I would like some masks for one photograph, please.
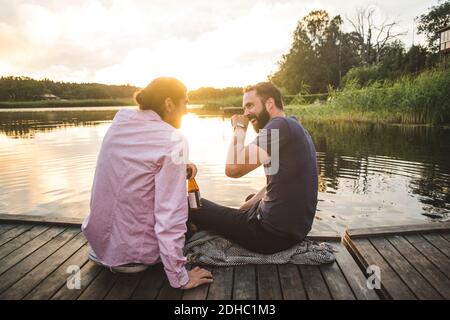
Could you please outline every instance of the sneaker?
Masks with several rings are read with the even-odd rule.
[[[148,267],[147,265],[134,263],[122,265],[114,267],[110,267],[103,264],[98,258],[92,249],[90,248],[88,256],[88,259],[92,261],[94,263],[100,266],[109,268],[112,272],[125,273],[136,273],[145,271]]]
[[[133,263],[129,264],[113,267],[110,268],[112,272],[125,273],[137,273],[142,272],[147,270],[148,266],[143,264],[140,264]]]
[[[103,265],[96,255],[92,249],[93,248],[89,248],[88,257],[88,259],[97,265],[105,267],[107,266]]]

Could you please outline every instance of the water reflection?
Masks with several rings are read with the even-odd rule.
[[[450,185],[450,163],[448,159],[450,155],[450,149],[448,143],[450,139],[450,130],[419,126],[388,126],[369,124],[349,124],[331,125],[309,123],[305,125],[310,132],[316,144],[317,150],[319,174],[321,178],[321,191],[328,192],[333,192],[350,187],[351,193],[360,194],[387,193],[403,187],[400,183],[404,180],[408,181],[408,194],[418,195],[426,214],[440,216],[444,215],[448,210],[433,210],[433,207],[441,209],[449,209],[450,197],[449,189]],[[393,177],[399,184],[392,185],[392,191],[385,180]],[[343,188],[340,184],[348,182],[349,178],[353,182]]]
[[[333,125],[321,123],[304,123],[316,143],[319,175],[319,202],[317,218],[314,228],[315,232],[332,229],[340,231],[347,227],[356,227],[386,224],[397,224],[428,220],[447,219],[450,208],[450,178],[449,149],[450,130],[441,128],[402,126],[385,126],[369,124],[347,124]],[[98,152],[103,137],[118,108],[74,108],[55,110],[0,111],[0,213],[60,215],[81,217],[87,214],[91,184]],[[189,114],[184,120],[182,130],[190,142],[190,157],[199,167],[198,180],[203,196],[229,206],[239,206],[247,194],[255,192],[265,184],[262,168],[238,180],[224,177],[224,158],[231,132],[229,120],[218,116]],[[255,137],[255,133],[250,129],[248,141]]]
[[[21,109],[0,110],[0,132],[11,138],[34,138],[36,132],[49,132],[59,128],[64,128],[78,126],[86,126],[97,125],[101,123],[109,123],[113,118],[119,108],[117,107],[107,107],[102,109],[90,108],[61,108],[57,110],[53,109]]]

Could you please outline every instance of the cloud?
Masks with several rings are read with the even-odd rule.
[[[243,85],[266,79],[267,75],[274,70],[281,55],[289,49],[292,39],[292,34],[299,19],[313,9],[325,9],[332,15],[340,14],[351,16],[357,6],[366,6],[372,2],[351,0],[344,5],[336,1],[325,0],[307,1],[290,0],[276,1],[232,1],[220,0],[216,1],[146,0],[65,0],[0,0],[0,75],[14,74],[68,81],[94,81],[108,83],[130,83],[143,86],[154,77],[161,75],[177,76],[193,88],[204,85],[220,86]],[[404,26],[411,27],[413,17],[426,11],[434,2],[402,0],[395,2],[385,0],[375,3],[382,11],[405,20]]]

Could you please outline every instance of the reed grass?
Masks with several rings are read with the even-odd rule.
[[[289,113],[297,116],[302,119],[317,121],[352,121],[409,124],[443,124],[450,123],[450,70],[433,70],[424,72],[415,77],[406,76],[394,81],[377,82],[361,88],[354,82],[349,82],[342,90],[329,93],[331,98],[329,103],[317,105],[290,105],[286,107]]]

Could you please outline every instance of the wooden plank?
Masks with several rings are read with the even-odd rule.
[[[53,300],[76,300],[86,288],[90,285],[93,280],[97,278],[101,271],[105,269],[104,267],[98,265],[91,261],[86,262],[81,268],[80,273],[81,279],[81,284],[80,289],[71,289],[66,286],[68,285],[64,285],[50,298]],[[88,253],[89,248],[87,248]]]
[[[4,258],[6,256],[24,245],[41,234],[45,231],[49,229],[49,226],[35,226],[30,230],[24,233],[0,247],[0,259]]]
[[[32,226],[30,225],[18,225],[18,226],[5,232],[0,235],[0,246],[4,245],[5,244],[15,238],[24,233],[32,228]]]
[[[384,296],[387,298],[398,300],[407,300],[416,299],[416,297],[400,278],[397,274],[375,248],[367,239],[350,239],[346,238],[347,243],[356,256],[364,267],[364,269],[371,265],[375,265],[380,268],[381,276],[381,290]]]
[[[376,248],[403,281],[419,299],[434,300],[443,298],[439,294],[407,260],[384,238],[377,237],[375,238],[370,238],[370,241]],[[380,277],[384,277],[382,273]]]
[[[80,218],[65,217],[59,216],[45,216],[23,215],[0,214],[0,222],[13,223],[17,224],[18,223],[29,223],[38,224],[57,225],[69,227],[80,227],[84,219]]]
[[[299,269],[301,273],[304,285],[309,300],[330,300],[332,299],[324,279],[322,276],[319,266],[309,265],[299,265]]]
[[[387,239],[402,255],[437,291],[441,294],[443,298],[450,299],[450,280],[440,271],[424,256],[403,237],[401,236],[392,236]]]
[[[424,238],[420,235],[411,235],[403,237],[410,243],[430,261],[442,272],[446,275],[447,278],[450,278],[450,259],[447,257],[439,250]]]
[[[338,232],[330,231],[329,232],[319,231],[316,234],[313,230],[309,235],[308,233],[307,239],[308,239],[312,241],[325,242],[337,242],[341,240],[341,236]]]
[[[444,232],[442,233],[439,234],[448,241],[450,242],[450,232]]]
[[[68,229],[63,232],[59,234],[51,240],[27,257],[12,267],[7,271],[3,273],[0,277],[0,293],[12,285],[38,265],[47,258],[59,248],[76,236],[80,231],[76,229]],[[8,259],[8,256],[3,259]]]
[[[346,233],[351,239],[364,238],[371,237],[375,235],[380,236],[401,235],[408,234],[433,232],[446,231],[450,231],[450,222],[437,222],[439,223],[416,224],[401,226],[372,227],[370,228],[348,229]]]
[[[230,300],[232,297],[233,275],[234,271],[234,267],[216,267],[211,270],[213,277],[214,281],[210,285],[208,294],[207,299],[210,300]]]
[[[80,280],[83,280],[84,274],[81,270],[82,266],[88,261],[88,254],[89,246],[85,244],[67,260],[38,285],[29,293],[23,298],[26,300],[47,300],[51,298],[60,288],[67,285],[67,282],[71,274],[68,273],[68,268],[71,266],[78,266],[80,269]]]
[[[146,270],[141,280],[136,289],[132,295],[131,299],[138,300],[155,300],[163,284],[166,277],[164,271],[162,264],[156,264],[158,265],[151,266]]]
[[[278,266],[278,270],[280,279],[280,283],[283,297],[284,300],[307,300],[307,296],[297,265],[291,264],[284,264]]]
[[[206,300],[208,293],[209,288],[209,284],[205,284],[198,287],[188,290],[183,290],[182,300]]]
[[[78,298],[80,300],[102,300],[108,293],[114,284],[119,274],[111,272],[108,268],[103,268],[98,275],[81,294]]]
[[[57,225],[69,227],[81,227],[84,220],[83,218],[72,217],[54,216],[42,216],[14,214],[0,214],[0,235],[2,231],[2,228],[6,228],[7,226],[14,227],[18,224],[26,224],[30,223],[34,224]],[[311,233],[309,236],[308,234],[308,239],[316,241],[340,241],[341,237],[339,233],[332,231],[326,232]]]
[[[236,114],[241,114],[243,110],[242,109],[241,107],[223,107],[222,109],[225,114],[231,114],[229,115]]]
[[[0,295],[0,299],[9,300],[16,300],[21,299],[43,280],[62,264],[65,261],[83,246],[87,242],[84,236],[77,228],[75,232],[79,232],[78,235],[73,238],[68,242],[55,251],[47,258],[33,269],[25,274],[21,279],[16,282],[6,291]]]
[[[443,238],[438,234],[423,234],[423,237],[427,240],[443,253],[448,257],[450,258],[450,242],[449,242]]]
[[[338,250],[335,254],[336,260],[340,268],[351,288],[353,292],[358,300],[379,300],[379,296],[377,294],[375,290],[368,288],[367,284],[367,280],[363,272],[359,267],[356,262],[351,256],[343,244],[335,245]]]
[[[105,300],[125,300],[129,299],[140,282],[141,278],[144,276],[144,272],[138,272],[140,273],[124,274],[119,274],[117,279],[112,288],[109,292],[105,298]]]
[[[7,255],[0,260],[0,275],[35,251],[36,250],[63,232],[66,228],[58,227],[54,227],[47,230],[29,242],[24,246],[21,247]]]
[[[183,294],[183,290],[181,289],[171,287],[171,286],[167,278],[167,276],[164,280],[163,285],[157,296],[157,300],[179,300],[181,299]]]
[[[257,300],[256,275],[256,265],[244,265],[242,266],[236,266],[234,270],[234,278],[233,291],[232,300]]]
[[[0,222],[0,234],[1,234],[7,231],[16,227],[17,225],[18,224],[6,223]]]
[[[338,265],[336,261],[333,263],[320,265],[321,272],[333,299],[336,300],[355,300],[355,297],[350,287]]]
[[[280,300],[284,297],[282,295],[280,282],[279,280],[278,269],[276,265],[257,265],[257,274],[258,300]]]

